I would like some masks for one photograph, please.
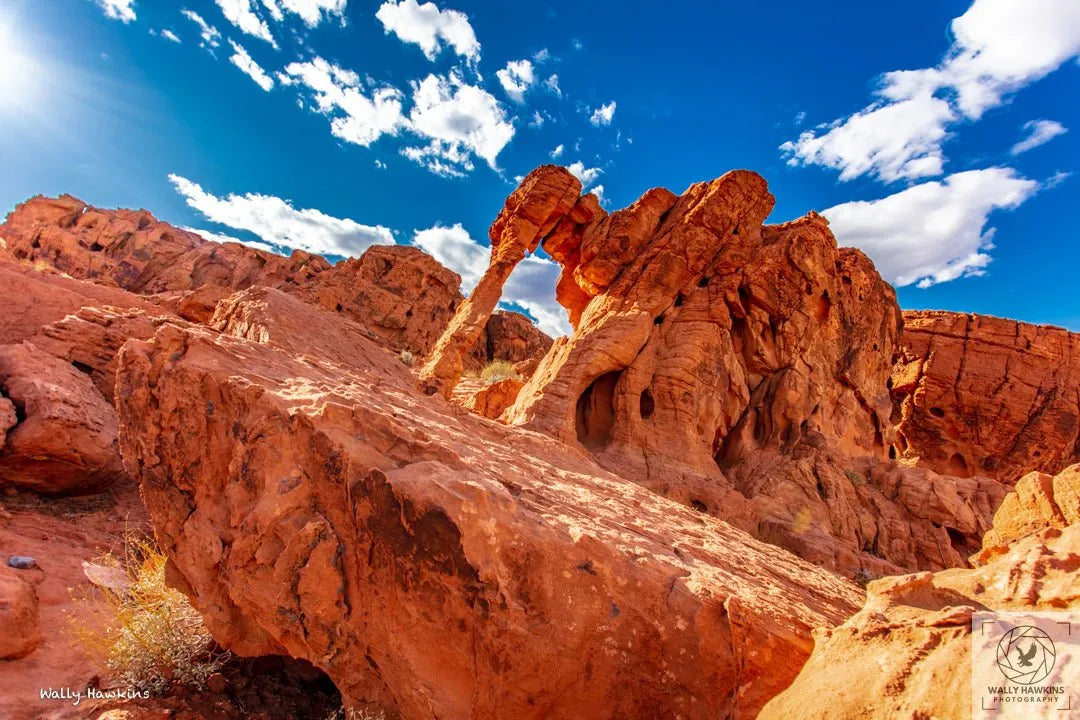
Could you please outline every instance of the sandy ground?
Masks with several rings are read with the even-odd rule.
[[[26,720],[97,717],[98,713],[85,698],[76,706],[72,700],[49,700],[41,698],[41,690],[48,688],[78,690],[103,671],[74,645],[68,630],[71,622],[94,623],[93,610],[72,603],[72,592],[86,591],[90,586],[83,572],[82,562],[92,560],[107,551],[121,549],[125,529],[150,531],[149,519],[133,482],[120,482],[106,493],[74,498],[41,498],[30,493],[0,496],[5,513],[0,513],[0,562],[6,563],[11,555],[32,556],[37,561],[38,569],[21,571],[35,583],[38,596],[43,640],[37,650],[21,660],[0,661],[0,720]]]

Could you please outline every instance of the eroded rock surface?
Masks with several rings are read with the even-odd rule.
[[[905,311],[902,348],[892,376],[892,392],[897,408],[897,444],[902,456],[938,472],[962,476],[980,474],[1012,483],[1031,470],[1054,473],[1080,460],[1080,335],[1058,328],[971,314],[931,311]]]
[[[460,305],[441,336],[430,358],[420,372],[421,385],[428,395],[438,394],[449,400],[456,383],[460,380],[467,356],[480,336],[501,297],[503,285],[519,262],[530,252],[535,251],[539,244],[571,210],[580,197],[581,183],[563,167],[548,165],[533,170],[509,197],[490,229],[491,257],[488,267],[468,298]]]
[[[117,425],[115,412],[88,377],[67,362],[53,356],[29,342],[0,347],[0,391],[16,409],[18,423],[8,430],[0,456],[0,476],[6,484],[48,494],[82,492],[99,489],[114,480],[122,471],[116,444]]]
[[[1080,524],[1080,465],[1073,465],[1054,476],[1039,472],[1030,473],[1017,482],[1014,491],[1007,495],[995,514],[992,528],[983,536],[982,549],[977,561],[984,562],[1006,550],[1010,544],[1046,528],[1063,528],[1073,524]]]
[[[1058,528],[1054,520],[989,556],[986,563],[971,569],[957,569],[886,578],[869,583],[865,607],[837,628],[815,631],[815,651],[792,685],[767,704],[758,717],[762,720],[829,718],[834,720],[917,717],[963,720],[972,717],[971,697],[972,667],[971,639],[973,610],[1064,612],[1080,610],[1080,585],[1076,581],[1080,560],[1080,523]],[[993,522],[1007,526],[1014,514],[1011,494]],[[827,698],[827,702],[807,702],[811,698]]]
[[[384,371],[308,358],[297,360],[267,344],[164,326],[150,343],[131,342],[122,351],[117,394],[125,459],[138,476],[160,540],[175,566],[171,576],[191,596],[218,640],[241,654],[285,653],[310,660],[328,673],[355,708],[382,707],[405,717],[750,717],[791,679],[810,650],[809,628],[837,623],[853,611],[862,596],[855,586],[766,543],[600,469],[588,456],[545,436],[495,424],[415,392],[405,366]]]
[[[5,566],[0,568],[0,660],[11,660],[23,657],[36,649],[42,638],[38,608],[38,600],[33,584],[20,572]]]

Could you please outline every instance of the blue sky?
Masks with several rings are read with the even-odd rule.
[[[144,207],[174,224],[279,249],[302,247],[333,256],[358,254],[372,242],[416,243],[462,274],[468,288],[486,264],[487,228],[518,177],[545,161],[566,164],[613,209],[626,206],[651,186],[676,190],[740,166],[761,172],[777,199],[774,223],[817,210],[828,216],[840,243],[864,248],[897,289],[902,307],[969,310],[1080,329],[1080,301],[1071,289],[1080,257],[1075,216],[1080,155],[1080,4],[1073,0],[910,0],[891,2],[656,3],[643,1],[526,3],[393,0],[191,0],[185,3],[144,0],[7,0],[0,4],[0,213],[33,194],[69,192],[99,207]],[[540,255],[520,266],[504,296],[552,333],[567,327],[552,294],[557,267]]]

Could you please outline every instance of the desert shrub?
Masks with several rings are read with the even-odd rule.
[[[386,720],[387,715],[384,711],[372,710],[349,709],[341,708],[330,714],[326,720]]]
[[[514,364],[508,360],[497,359],[488,364],[481,372],[481,377],[488,382],[493,382],[507,378],[520,378],[514,368]]]
[[[88,614],[70,615],[68,630],[75,644],[88,654],[102,662],[116,685],[162,693],[172,682],[201,688],[207,677],[219,670],[228,658],[228,653],[217,649],[201,618],[183,594],[165,585],[166,556],[151,539],[141,534],[127,533],[121,553],[108,553],[87,567],[87,574],[94,583],[93,589],[72,596],[75,606],[92,611],[100,620],[99,624],[81,622]]]
[[[846,470],[845,474],[851,483],[856,486],[860,486],[865,484],[865,478],[859,473],[855,471],[851,470]]]
[[[414,357],[413,353],[408,350],[402,350],[399,355],[399,360],[408,366],[412,366],[414,363]]]

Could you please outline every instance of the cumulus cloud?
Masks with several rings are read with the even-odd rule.
[[[1025,123],[1022,129],[1028,132],[1028,136],[1013,146],[1010,151],[1013,156],[1017,155],[1049,142],[1051,139],[1067,132],[1066,128],[1059,122],[1048,120],[1036,120]]]
[[[587,169],[582,161],[577,161],[566,166],[566,169],[580,181],[584,190],[590,187],[598,178],[602,174],[603,170],[595,167]]]
[[[210,25],[197,13],[189,9],[185,9],[180,12],[186,17],[199,26],[200,32],[200,47],[212,50],[220,45],[221,33],[215,27]]]
[[[316,27],[325,19],[336,17],[343,20],[347,0],[262,0],[262,3],[275,21],[279,22],[283,20],[285,10],[300,17],[306,26],[310,28]]]
[[[594,185],[589,191],[596,195],[599,204],[606,207],[607,205],[607,199],[605,196],[605,189],[603,185]]]
[[[496,75],[501,85],[508,96],[517,103],[524,103],[524,95],[527,89],[534,84],[535,80],[532,62],[527,60],[508,61],[506,67],[497,71]]]
[[[498,155],[514,136],[515,130],[498,101],[487,91],[464,82],[455,72],[446,77],[432,74],[422,81],[411,83],[413,105],[408,118],[408,127],[414,133],[430,141],[426,146],[406,148],[402,154],[439,174],[453,175],[473,169],[472,155],[482,159],[493,169],[498,169],[496,161]]]
[[[440,10],[433,1],[420,5],[414,0],[387,0],[378,9],[375,16],[382,24],[386,33],[393,33],[403,42],[418,45],[429,60],[433,60],[444,47],[451,47],[456,54],[474,62],[479,60],[480,46],[467,16],[462,12],[452,9]]]
[[[242,195],[230,194],[223,198],[204,191],[200,185],[178,175],[170,174],[169,179],[189,206],[197,210],[209,220],[231,228],[250,231],[268,244],[301,249],[324,255],[357,256],[373,244],[394,244],[394,238],[390,229],[382,226],[368,226],[347,218],[338,218],[327,215],[316,209],[295,209],[289,201],[278,197],[252,193]]]
[[[288,64],[279,78],[285,84],[299,83],[311,91],[316,111],[329,117],[333,135],[349,142],[367,147],[384,134],[396,135],[404,124],[403,109],[404,94],[398,89],[388,86],[364,86],[356,73],[331,63],[319,56],[308,62]]]
[[[553,336],[567,334],[570,330],[565,311],[555,300],[554,291],[560,268],[556,263],[534,255],[527,257],[519,263],[505,284],[502,299],[504,303],[513,303],[525,309],[536,321],[541,330]],[[491,249],[473,239],[460,223],[449,227],[439,225],[415,232],[413,243],[462,276],[462,292],[471,292],[487,267]]]
[[[126,24],[136,20],[136,14],[134,10],[135,0],[97,0],[97,4],[108,18],[121,21]]]
[[[857,247],[869,255],[885,279],[899,287],[916,283],[923,288],[965,276],[981,275],[990,261],[994,228],[986,228],[992,211],[1016,208],[1040,188],[1037,182],[1021,177],[1012,168],[989,168],[952,174],[940,181],[929,181],[877,200],[848,202],[823,210],[840,245]]]
[[[163,29],[160,33],[161,37],[178,44],[182,43],[180,39],[175,33],[168,29]]]
[[[247,34],[265,41],[277,48],[276,42],[268,26],[255,12],[252,6],[252,0],[215,0],[223,15],[228,21],[243,32]]]
[[[565,148],[563,144],[559,144],[553,149],[549,155],[552,159],[556,159],[562,156]]]
[[[230,61],[259,85],[265,91],[270,91],[274,85],[274,81],[263,69],[259,64],[254,61],[243,47],[230,39],[229,41],[235,53],[230,57]]]
[[[559,83],[559,79],[557,74],[551,74],[542,84],[551,92],[560,97],[561,97],[562,93]]]
[[[209,241],[220,243],[236,243],[243,244],[256,249],[279,255],[282,253],[272,245],[259,241],[242,239],[226,234],[191,227],[181,226],[181,229],[196,234]]]
[[[951,23],[954,42],[941,62],[935,67],[885,73],[881,78],[874,103],[851,115],[805,133],[781,146],[791,165],[823,165],[840,171],[841,181],[868,174],[886,182],[941,175],[945,161],[942,145],[949,136],[949,127],[957,122],[978,120],[985,111],[1004,102],[1010,94],[1041,78],[1080,53],[1080,5],[1073,0],[1031,0],[1021,3],[1010,0],[975,0],[964,14]]]
[[[611,102],[600,106],[593,111],[590,118],[590,122],[595,126],[606,126],[611,124],[614,113],[616,109],[616,101]]]

